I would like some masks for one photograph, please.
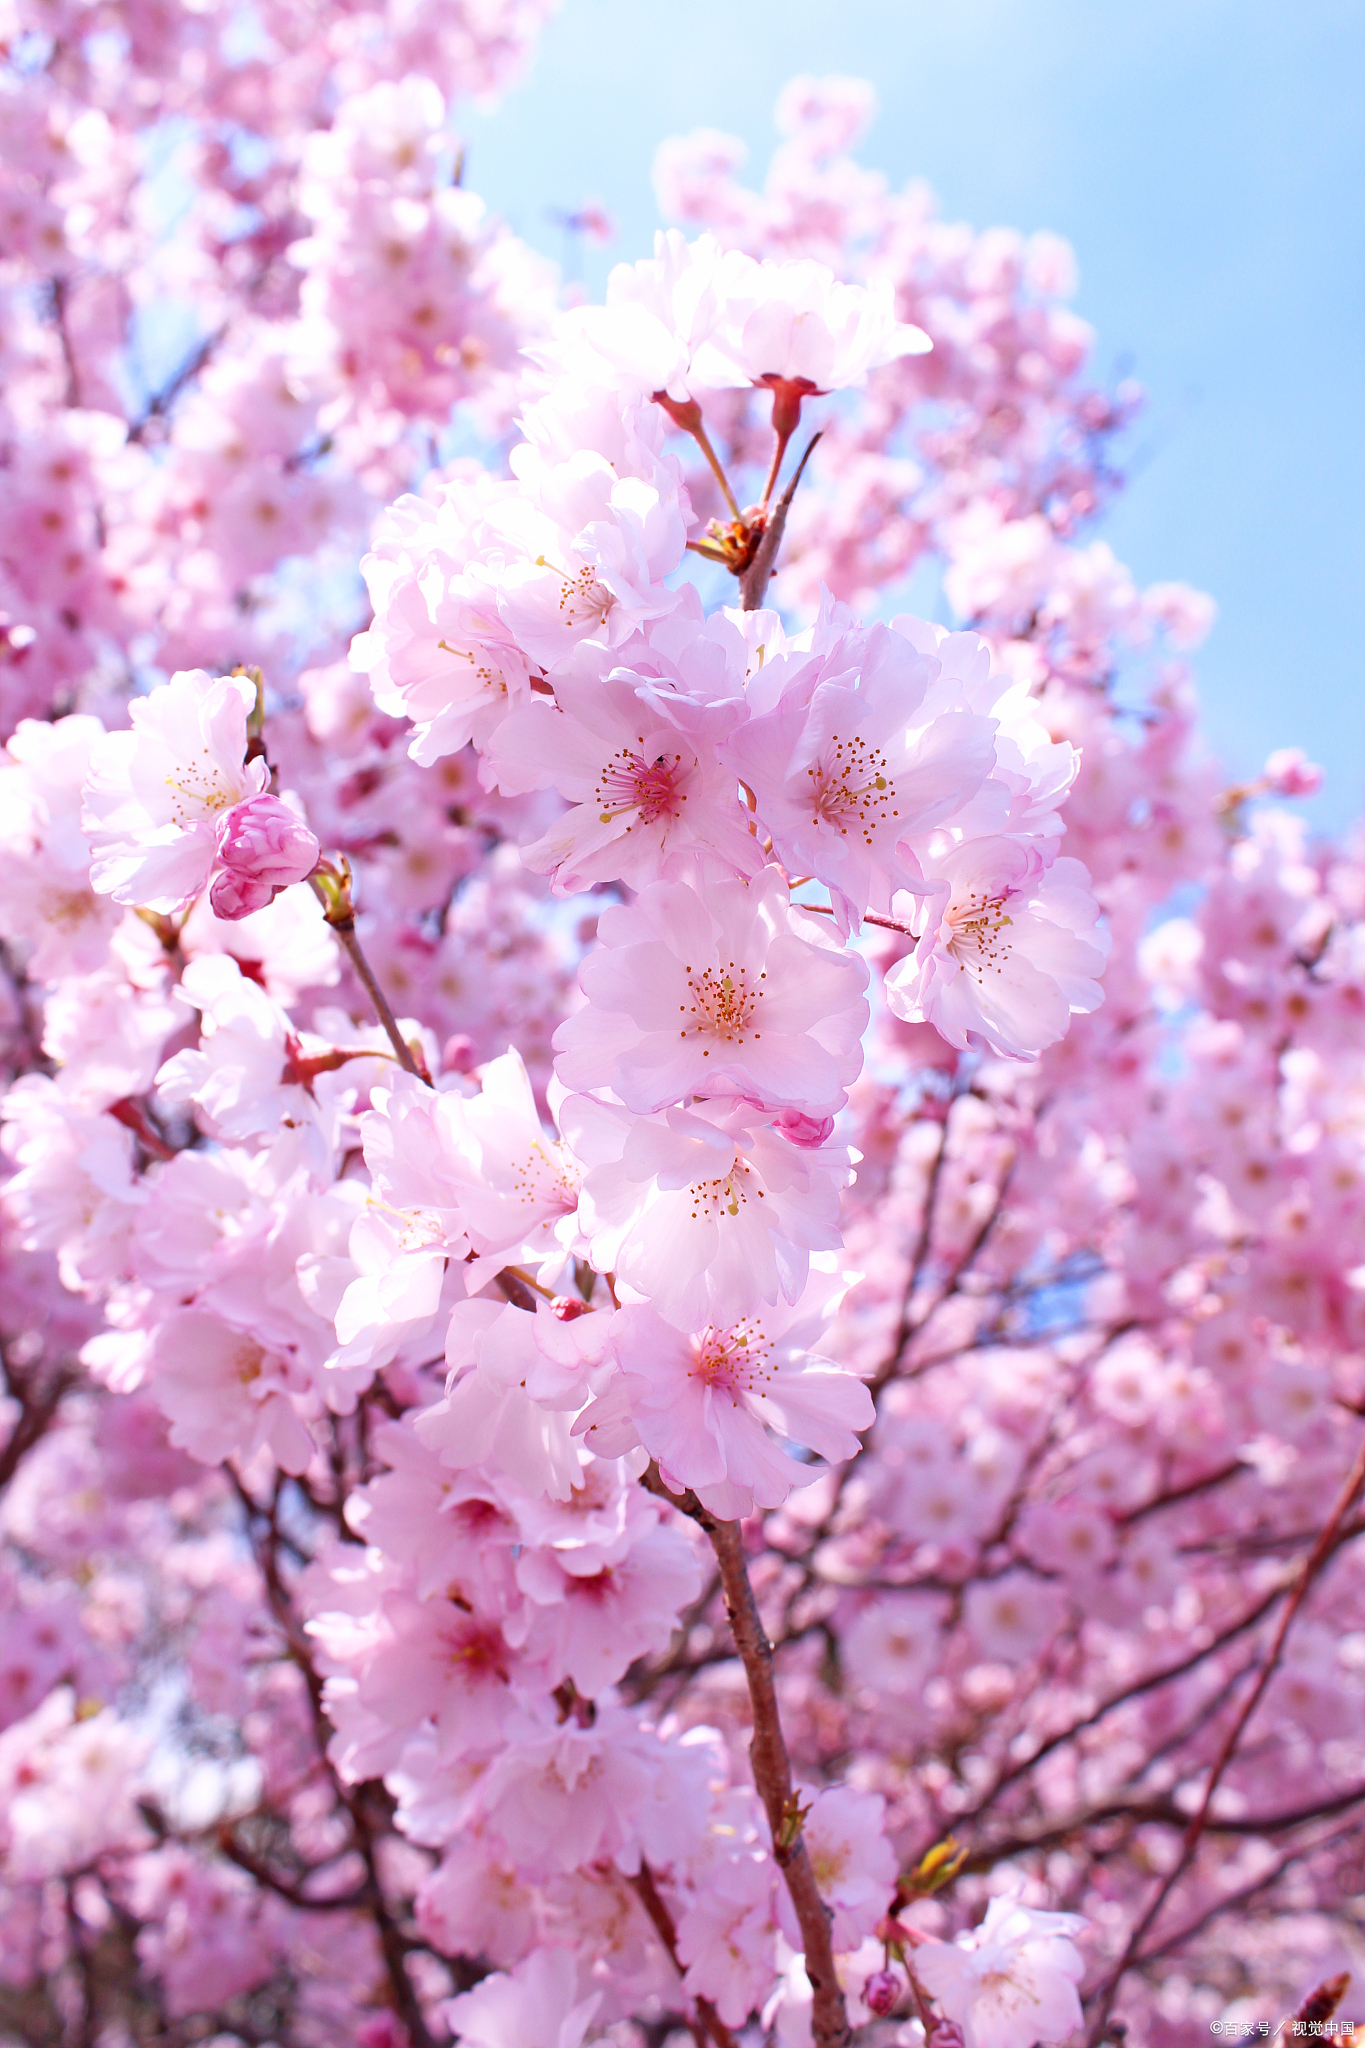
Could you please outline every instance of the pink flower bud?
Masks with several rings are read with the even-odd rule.
[[[477,1063],[477,1050],[473,1040],[467,1034],[456,1033],[447,1038],[441,1054],[441,1072],[471,1073]]]
[[[1273,793],[1285,797],[1309,796],[1316,793],[1322,785],[1324,772],[1321,766],[1310,761],[1300,748],[1290,747],[1274,750],[1265,762],[1264,776]]]
[[[865,1983],[863,1997],[869,2011],[877,2017],[885,2017],[892,2012],[902,1993],[904,1986],[898,1974],[888,1967],[874,1972]]]
[[[362,2019],[355,2031],[356,2048],[410,2048],[410,2037],[407,2029],[392,2012],[377,2012]]]
[[[773,1127],[792,1143],[804,1149],[814,1149],[824,1144],[834,1131],[834,1117],[829,1115],[820,1119],[791,1108],[784,1110],[773,1119]]]
[[[210,889],[210,906],[215,916],[228,921],[239,920],[268,905],[278,891],[272,883],[225,867],[216,875]]]
[[[267,905],[279,890],[303,879],[315,868],[320,852],[318,840],[286,803],[264,792],[226,811],[218,828],[218,861],[222,865],[210,891],[210,904],[217,916],[231,920],[239,919]]]
[[[589,1312],[589,1305],[576,1295],[560,1295],[553,1298],[550,1305],[551,1312],[559,1321],[572,1321]]]

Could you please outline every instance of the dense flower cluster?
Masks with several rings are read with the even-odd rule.
[[[767,190],[745,190],[726,137],[667,144],[658,181],[678,229],[612,276],[603,305],[557,309],[552,279],[461,184],[446,100],[496,86],[539,22],[537,4],[223,9],[26,9],[5,25],[6,464],[0,501],[4,1030],[0,1466],[0,2040],[515,2048],[1066,2043],[1194,2044],[1222,2014],[1279,2020],[1350,1960],[1365,1798],[1360,1415],[1365,1411],[1365,862],[1260,801],[1310,790],[1317,772],[1290,748],[1230,790],[1198,752],[1183,652],[1211,623],[1209,601],[1172,583],[1141,592],[1086,523],[1116,482],[1106,450],[1136,398],[1090,391],[1064,244],[943,225],[920,187],[890,194],[848,155],[871,101],[854,81],[794,81]],[[188,279],[198,330],[170,380],[128,405],[141,302],[167,310]],[[193,150],[192,202],[159,226],[148,149]],[[938,563],[956,631],[895,608],[920,558]],[[367,614],[346,619],[337,576],[372,513]],[[516,419],[507,456],[435,462],[452,413],[490,444]]]

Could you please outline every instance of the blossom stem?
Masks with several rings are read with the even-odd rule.
[[[911,928],[900,922],[867,911],[862,913],[861,922],[870,924],[913,938],[919,936]],[[834,912],[831,906],[826,905],[802,903],[794,906],[804,911],[816,914],[833,916]]]
[[[742,608],[747,611],[761,608],[768,583],[774,570],[791,503],[807,463],[822,434],[817,432],[810,441],[791,479],[768,517],[761,541],[752,562],[739,578]]]
[[[769,504],[791,436],[789,431],[776,433],[774,452],[760,503],[765,509]]]
[[[743,523],[743,516],[722,465],[707,435],[704,427],[699,420],[688,428],[701,450],[720,486],[727,507],[736,521]]]
[[[350,897],[349,874],[341,888],[315,871],[308,879],[323,906],[326,922],[342,944],[402,1067],[417,1078],[428,1079],[415,1060],[412,1050],[403,1038],[398,1022],[364,954],[355,931],[355,919]]]

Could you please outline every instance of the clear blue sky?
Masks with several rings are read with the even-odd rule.
[[[526,78],[493,112],[468,115],[469,182],[530,241],[559,257],[563,242],[547,213],[600,198],[620,227],[618,243],[586,271],[596,289],[610,260],[648,253],[657,217],[648,173],[660,137],[703,125],[742,136],[759,183],[774,139],[770,113],[780,85],[795,72],[845,72],[873,79],[882,108],[861,155],[895,182],[926,176],[947,218],[1061,231],[1076,247],[1082,280],[1076,307],[1098,328],[1100,370],[1130,369],[1149,390],[1150,407],[1134,438],[1131,488],[1103,530],[1141,582],[1180,577],[1214,593],[1221,620],[1199,658],[1207,734],[1234,773],[1254,771],[1272,746],[1300,743],[1329,769],[1329,787],[1309,809],[1319,825],[1339,828],[1365,807],[1365,0],[828,0],[563,0]]]

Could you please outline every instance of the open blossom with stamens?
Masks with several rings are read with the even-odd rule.
[[[511,487],[484,478],[476,482],[451,480],[437,504],[412,496],[402,498],[377,520],[370,551],[361,562],[376,616],[371,629],[355,636],[350,649],[350,666],[368,674],[377,706],[391,715],[410,717],[416,729],[409,748],[414,759],[426,765],[465,746],[472,737],[482,744],[511,709],[530,694],[527,662],[498,617],[495,583],[486,563],[499,549],[492,517]]]
[[[247,718],[255,702],[255,685],[246,676],[211,677],[204,670],[183,671],[130,706],[130,729],[107,734],[92,748],[82,821],[92,849],[91,880],[96,892],[168,914],[180,910],[203,889],[216,862],[226,812],[265,791],[269,775],[264,759],[247,761]]]
[[[352,1253],[362,1271],[337,1310],[338,1333],[348,1343],[382,1298],[389,1313],[410,1317],[435,1313],[445,1260],[486,1259],[465,1269],[473,1290],[506,1262],[557,1254],[556,1228],[577,1206],[578,1168],[564,1147],[543,1130],[521,1055],[511,1051],[484,1066],[481,1092],[465,1097],[455,1088],[434,1091],[414,1077],[398,1072],[387,1088],[373,1090],[373,1106],[361,1122],[365,1157],[373,1178],[372,1201],[352,1232]]]
[[[791,908],[787,879],[770,867],[752,881],[715,882],[704,895],[683,883],[655,882],[633,905],[609,908],[598,923],[599,945],[580,972],[589,1003],[556,1032],[557,1073],[566,1086],[579,1089],[610,1088],[629,1108],[649,1113],[688,1096],[742,1096],[769,1109],[795,1109],[821,1117],[840,1109],[862,1065],[861,1039],[868,1017],[865,968],[859,957],[837,945],[817,920]]]
[[[926,882],[938,886],[915,913],[922,926],[914,951],[893,968],[885,984],[891,1010],[908,1021],[930,1022],[951,1045],[983,1044],[997,1052],[1030,1059],[1065,1034],[1071,1014],[1092,1012],[1103,999],[1098,980],[1110,947],[1081,862],[1062,858],[1040,872],[1037,852],[1016,840],[1002,837],[968,841],[925,865]]]
[[[696,705],[624,670],[603,678],[572,675],[555,679],[556,707],[540,699],[515,712],[499,727],[487,752],[487,770],[506,794],[553,786],[572,808],[522,854],[529,868],[553,875],[556,892],[566,894],[618,879],[637,889],[665,873],[695,871],[706,862],[750,870],[762,859],[730,774],[716,762],[715,743],[735,721],[724,709]]]
[[[794,1146],[773,1127],[773,1120],[746,1101],[711,1101],[645,1118],[585,1095],[573,1095],[560,1106],[560,1127],[586,1170],[576,1221],[594,1267],[612,1273],[630,1294],[650,1300],[665,1319],[681,1330],[728,1324],[780,1300],[795,1301],[807,1282],[810,1252],[838,1248],[839,1189],[849,1181],[849,1154],[835,1147]]]
[[[498,610],[519,646],[549,671],[584,639],[609,647],[619,646],[641,623],[670,614],[679,600],[663,581],[681,563],[687,538],[687,500],[674,466],[650,459],[648,475],[620,475],[603,455],[583,450],[541,477],[536,501],[508,501],[500,522],[506,543],[506,559],[498,578]]]
[[[638,1441],[656,1459],[665,1482],[678,1491],[689,1487],[712,1513],[728,1520],[780,1505],[792,1489],[816,1479],[822,1467],[800,1464],[783,1445],[797,1444],[834,1463],[854,1456],[858,1434],[873,1421],[872,1399],[862,1382],[821,1355],[828,1319],[842,1299],[844,1284],[825,1264],[793,1308],[781,1302],[730,1322],[687,1333],[670,1328],[649,1306],[623,1307],[612,1320],[610,1339],[621,1370],[574,1426],[600,1455],[619,1454]]]
[[[1083,1961],[1071,1938],[1086,1926],[1082,1916],[1036,1910],[1008,1897],[992,1898],[982,1925],[951,1943],[927,1943],[914,1950],[915,1975],[951,2021],[961,2028],[964,2048],[1034,2048],[1034,2044],[1067,2042],[1083,2020],[1076,1986],[1083,1973]]]
[[[759,821],[771,836],[775,855],[792,874],[813,875],[829,887],[845,928],[871,909],[886,911],[894,890],[916,881],[919,869],[905,842],[945,825],[974,797],[993,767],[996,722],[968,707],[947,708],[931,692],[940,675],[939,661],[884,625],[863,631],[838,607],[827,607],[816,629],[817,650],[804,659],[792,651],[766,666],[750,686],[753,715],[728,743],[723,755],[754,793]]]

